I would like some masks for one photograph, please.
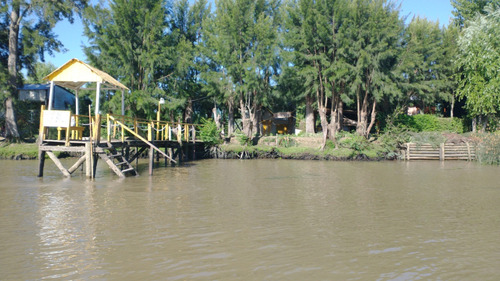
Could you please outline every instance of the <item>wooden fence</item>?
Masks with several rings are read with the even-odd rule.
[[[434,146],[430,144],[426,144],[406,143],[405,160],[438,160],[442,161],[447,160],[466,160],[470,161],[475,159],[475,146],[469,143],[461,144],[446,143],[442,143],[438,146]]]

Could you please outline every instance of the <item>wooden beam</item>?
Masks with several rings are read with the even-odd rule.
[[[154,150],[152,146],[151,146],[149,150],[149,175],[153,175],[154,158]]]
[[[88,142],[85,146],[86,170],[86,176],[87,178],[91,178],[92,176],[91,167],[92,163],[92,159],[91,154],[92,156],[92,151],[91,149],[92,143]]]
[[[55,164],[60,170],[63,174],[64,176],[68,177],[72,176],[71,175],[68,171],[62,164],[52,151],[46,151],[47,154]]]
[[[77,168],[81,166],[86,159],[86,155],[82,155],[84,156],[81,156],[78,160],[73,166],[68,169],[68,171],[71,175],[74,171],[76,171]]]
[[[137,150],[137,152],[129,159],[126,158],[127,161],[131,163],[132,162],[137,159],[138,159],[138,157],[148,148],[145,146]]]
[[[49,146],[41,145],[43,146],[39,146],[39,150],[46,151],[53,151],[72,152],[85,152],[85,147],[83,146],[65,147],[67,146]]]
[[[42,150],[39,150],[38,154],[39,164],[39,172],[38,177],[43,177],[44,168],[45,158],[46,152]]]

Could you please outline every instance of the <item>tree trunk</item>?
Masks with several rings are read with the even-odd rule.
[[[453,118],[454,116],[454,112],[455,100],[454,95],[451,102],[450,114],[450,118]]]
[[[235,100],[231,99],[227,102],[228,110],[228,137],[232,137],[231,136],[234,132],[234,121],[235,123],[234,116],[234,101]]]
[[[8,61],[9,83],[9,94],[4,102],[5,108],[5,123],[6,131],[5,137],[9,139],[19,139],[20,135],[18,130],[16,116],[13,102],[13,98],[17,91],[17,71],[18,45],[19,31],[20,17],[19,19],[20,8],[19,4],[13,6],[10,17],[9,34],[9,50]]]
[[[335,141],[336,134],[338,131],[340,127],[339,122],[339,106],[340,98],[337,93],[333,92],[332,94],[331,103],[331,111],[330,109],[331,114],[329,127],[328,132],[329,132],[328,136],[331,140]]]
[[[184,112],[184,123],[192,123],[193,107],[191,98],[189,98],[188,101],[188,103]]]
[[[221,127],[220,116],[217,111],[217,109],[215,106],[212,110],[213,114],[213,119],[216,125],[217,129],[220,129]]]
[[[254,105],[256,109],[254,111],[252,114],[252,120],[253,130],[254,135],[260,136],[262,131],[261,130],[262,111],[262,106],[260,105]]]
[[[310,134],[314,134],[315,132],[315,123],[314,112],[312,104],[313,104],[313,99],[311,96],[307,95],[306,96],[306,114],[305,118],[306,122],[306,133]]]
[[[242,126],[243,132],[247,137],[251,137],[252,135],[252,126],[250,118],[250,112],[248,112],[248,111],[243,100],[243,97],[241,97],[240,100],[240,113],[242,117]]]
[[[475,116],[477,117],[473,117],[472,120],[472,132],[475,133],[477,132],[477,118],[479,117]]]
[[[358,93],[357,98],[357,112],[358,118],[356,127],[356,131],[359,135],[364,136],[366,135],[367,126],[368,118],[368,92],[366,89],[363,99],[363,101],[360,100],[360,96]]]
[[[371,130],[375,123],[376,119],[376,107],[377,103],[376,100],[374,100],[372,106],[371,116],[370,123],[365,133],[365,137],[368,137],[371,131]]]

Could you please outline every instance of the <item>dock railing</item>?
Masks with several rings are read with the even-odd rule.
[[[181,141],[191,142],[195,142],[196,140],[197,131],[200,125],[194,124],[143,119],[127,117],[128,116],[108,114],[107,117],[107,137],[108,141],[115,139],[121,140],[123,142],[129,138],[139,138],[139,136],[149,141],[166,141],[164,140],[183,142]]]

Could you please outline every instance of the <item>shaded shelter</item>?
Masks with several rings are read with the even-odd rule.
[[[52,107],[54,95],[54,85],[58,85],[75,91],[75,112],[78,116],[79,112],[78,95],[79,90],[91,90],[95,89],[96,93],[95,115],[99,114],[100,106],[100,94],[101,90],[121,90],[122,95],[121,100],[121,114],[125,115],[124,97],[125,91],[128,91],[129,89],[107,73],[91,66],[75,58],[74,58],[69,61],[45,77],[44,79],[50,81],[50,87],[48,109],[52,111]],[[88,83],[97,83],[95,88],[82,87]]]

